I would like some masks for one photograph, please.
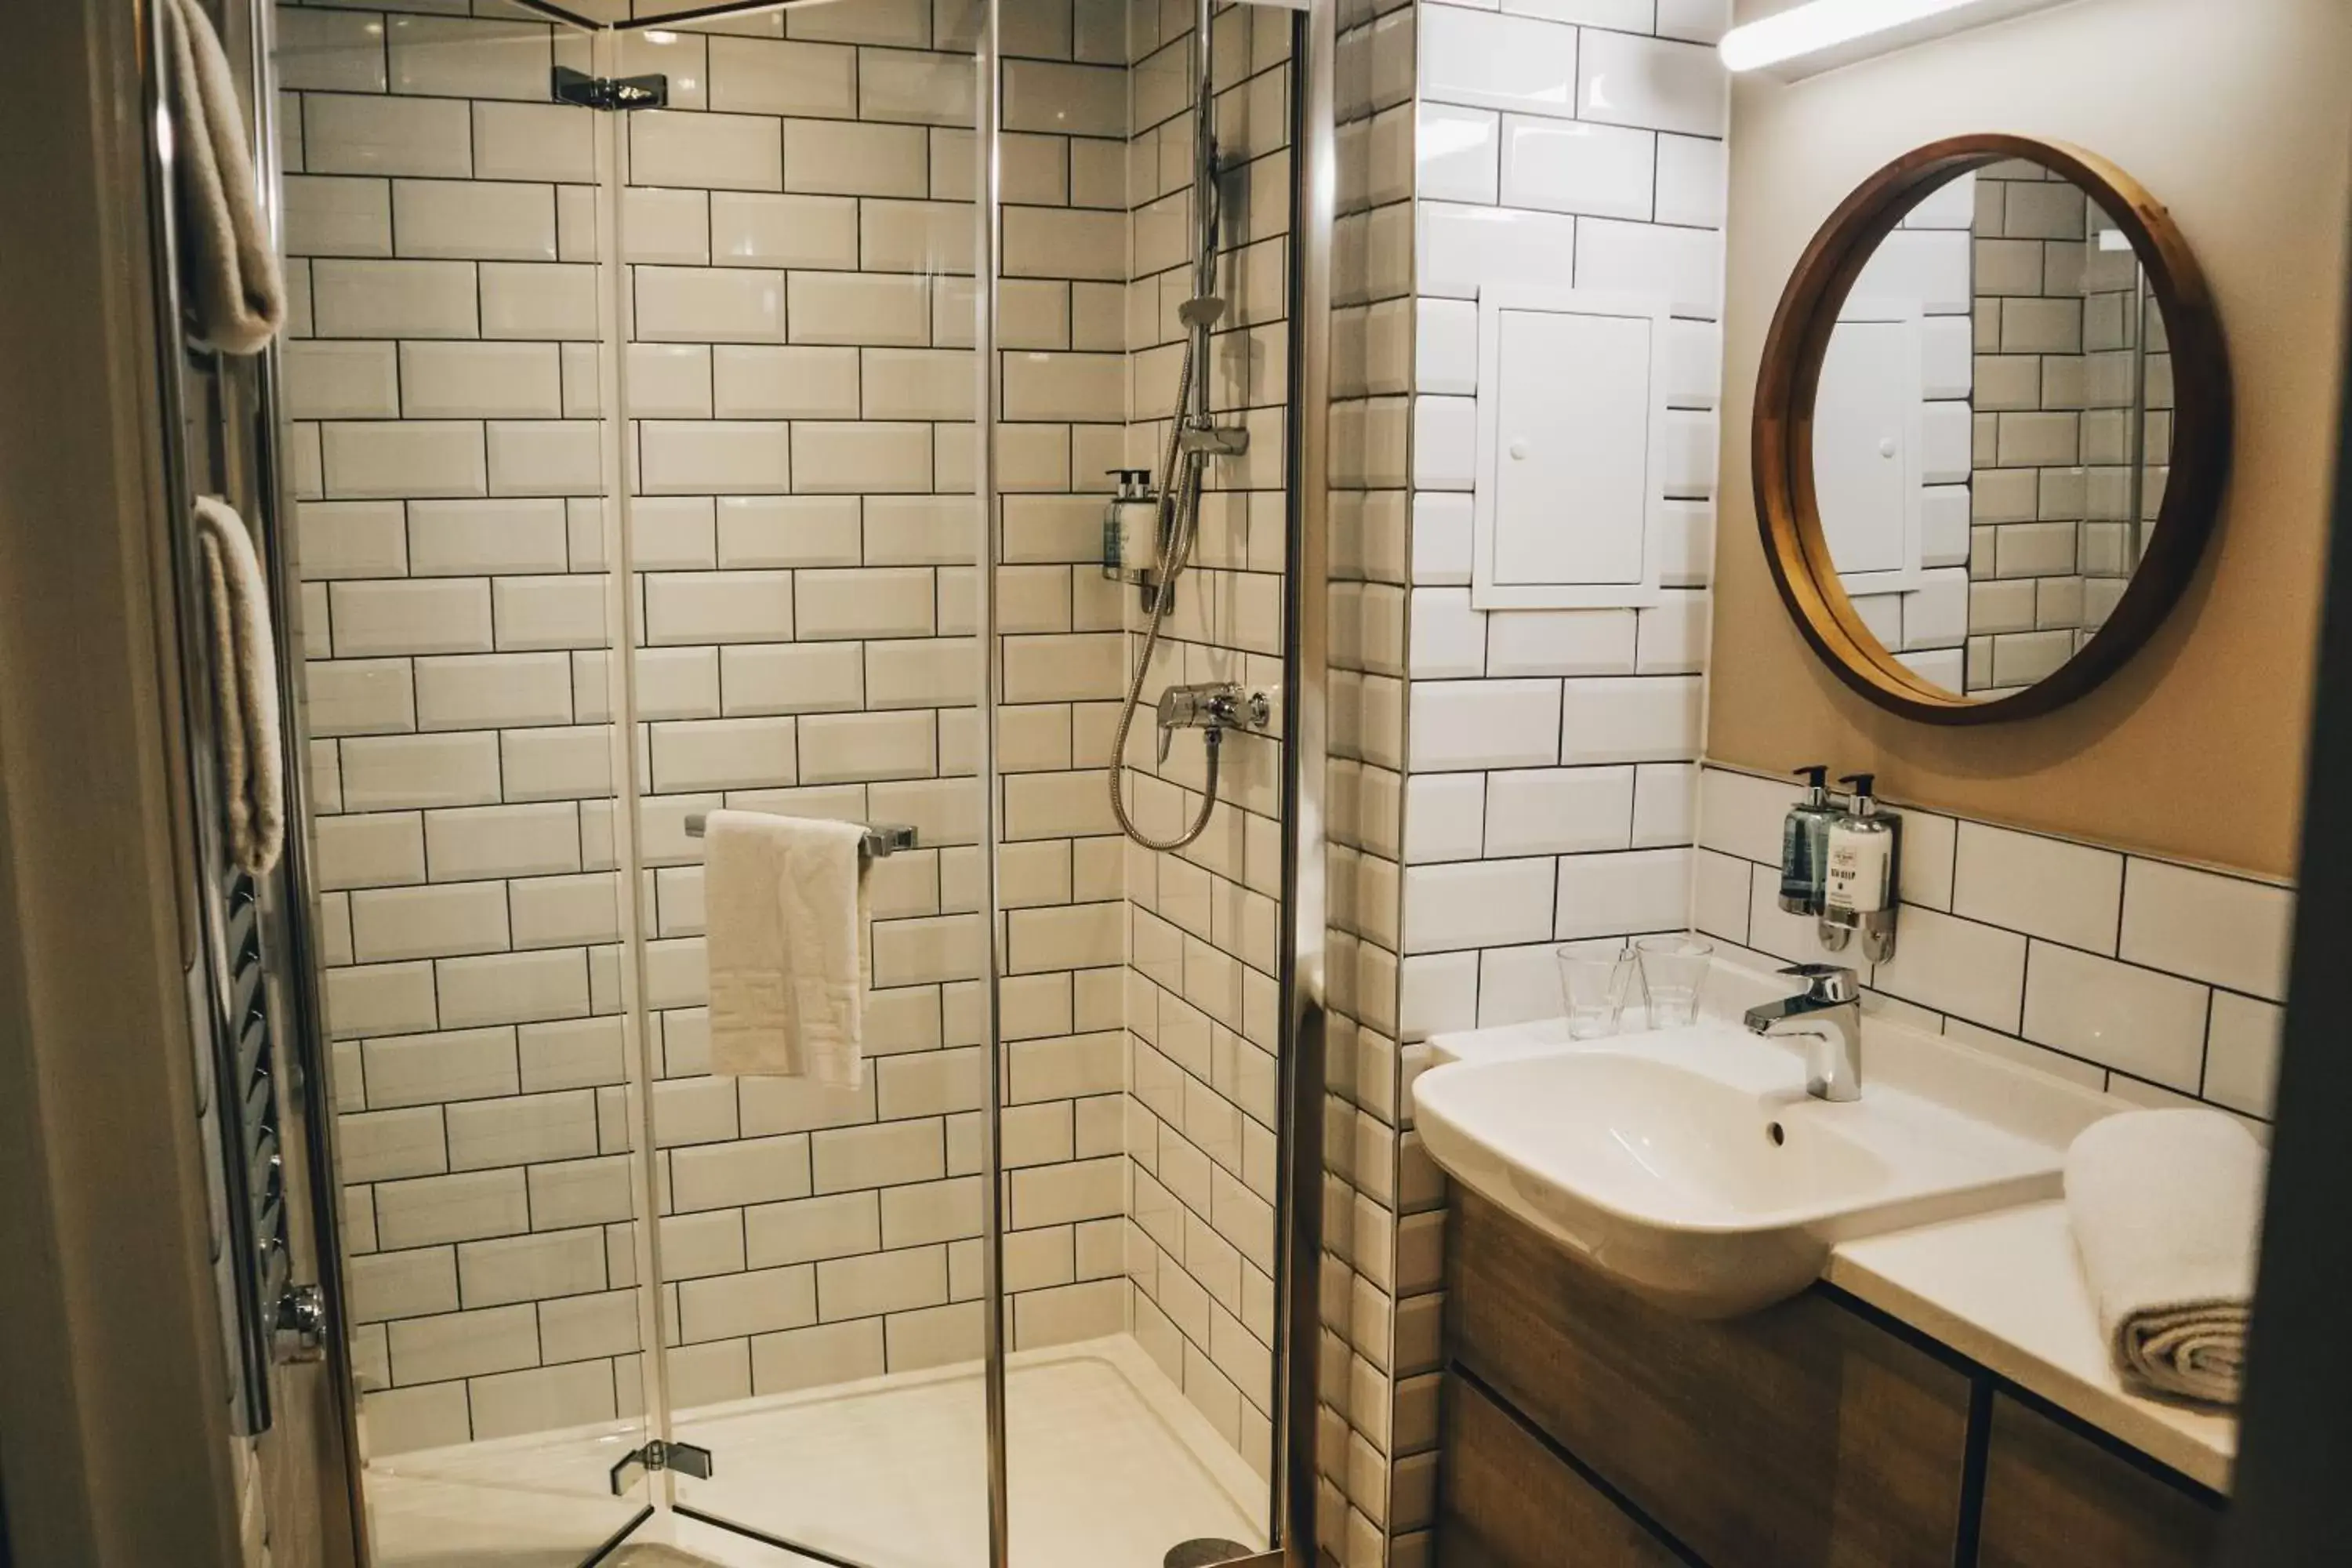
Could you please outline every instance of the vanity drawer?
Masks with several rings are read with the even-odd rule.
[[[2135,1568],[2191,1568],[2207,1562],[2219,1536],[2222,1510],[2217,1505],[2000,1393],[1992,1399],[1978,1561],[1980,1568],[2078,1568],[2084,1564],[2131,1564]]]
[[[1950,1568],[1961,1517],[1971,1377],[1816,1290],[1748,1317],[1710,1323],[1680,1318],[1637,1299],[1457,1184],[1449,1234],[1447,1319],[1452,1356],[1701,1560],[1718,1568]]]
[[[1449,1373],[1444,1385],[1441,1511],[1436,1541],[1437,1568],[1550,1568],[1567,1562],[1578,1568],[1681,1568],[1680,1559],[1475,1384]]]

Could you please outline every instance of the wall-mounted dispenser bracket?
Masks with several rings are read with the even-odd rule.
[[[666,108],[669,100],[667,75],[652,74],[624,78],[600,78],[569,68],[559,66],[552,68],[551,97],[556,101],[598,110],[615,110]]]
[[[1818,936],[1822,946],[1831,952],[1843,952],[1859,935],[1861,954],[1874,964],[1891,961],[1895,950],[1903,837],[1901,815],[1884,811],[1873,819],[1885,825],[1890,836],[1888,886],[1885,908],[1865,913],[1825,910],[1818,920]]]

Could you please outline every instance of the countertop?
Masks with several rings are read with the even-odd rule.
[[[2233,1415],[2128,1394],[2113,1370],[2080,1269],[2063,1200],[2052,1199],[1839,1244],[1822,1278],[1864,1302],[1960,1352],[2081,1420],[2220,1493],[2229,1491],[2239,1424]],[[2088,1121],[2134,1106],[2017,1066],[1969,1051],[1969,1072],[2003,1074],[2019,1129],[2063,1147]],[[1438,1036],[1431,1041],[1433,1062],[1499,1059],[1568,1047],[1560,1020],[1545,1021]],[[1865,1041],[1875,1068],[1894,1058],[1950,1058],[1949,1043],[1865,1016]],[[1736,994],[1709,999],[1711,1016],[1747,999]],[[1638,1038],[1639,1011],[1628,1009],[1627,1033]]]
[[[2229,1491],[2239,1425],[2233,1415],[2134,1395],[2124,1389],[2114,1372],[2080,1271],[2063,1201],[2053,1200],[1841,1244],[1823,1276],[1830,1283],[1961,1352],[2009,1380],[2217,1492]]]

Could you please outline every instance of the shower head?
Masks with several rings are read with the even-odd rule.
[[[1213,327],[1226,310],[1226,301],[1220,296],[1203,295],[1189,299],[1181,304],[1178,312],[1180,322],[1188,328]]]

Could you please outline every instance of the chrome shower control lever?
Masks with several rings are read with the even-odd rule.
[[[1271,720],[1271,700],[1264,691],[1250,691],[1234,682],[1206,682],[1170,687],[1160,697],[1157,712],[1159,761],[1166,762],[1173,734],[1178,729],[1195,728],[1209,731],[1208,740],[1213,745],[1226,730],[1264,730]]]

